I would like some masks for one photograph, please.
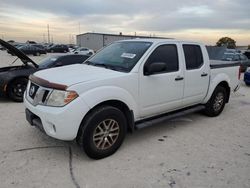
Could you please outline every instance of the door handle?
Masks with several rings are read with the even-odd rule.
[[[175,81],[180,81],[184,79],[183,77],[179,76],[175,78]]]
[[[209,75],[208,74],[204,72],[201,74],[201,77],[205,77]]]

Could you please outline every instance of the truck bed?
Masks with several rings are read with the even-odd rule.
[[[236,61],[226,61],[214,60],[210,60],[210,68],[213,69],[219,68],[232,67],[236,67],[234,66],[239,67],[240,65],[240,63]]]
[[[238,89],[239,81],[238,79],[240,74],[239,75],[240,63],[236,61],[226,61],[214,60],[210,60],[211,76],[211,80],[213,81],[216,76],[217,75],[221,74],[222,75],[221,73],[227,74],[230,80],[227,80],[230,85],[231,91],[235,91]]]

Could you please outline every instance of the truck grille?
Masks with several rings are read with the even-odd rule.
[[[27,99],[32,105],[37,106],[38,104],[43,105],[45,105],[48,99],[48,98],[52,91],[52,89],[42,87],[42,86],[37,85],[37,84],[30,81],[29,82],[27,88],[26,97]]]

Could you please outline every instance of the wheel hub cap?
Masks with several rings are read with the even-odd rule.
[[[223,93],[218,93],[216,97],[215,98],[214,105],[213,106],[215,111],[219,111],[223,105],[224,100],[224,96]]]
[[[119,135],[120,130],[118,122],[113,119],[107,119],[99,123],[99,124],[96,128],[93,135],[93,140],[95,145],[98,149],[103,150],[107,149],[114,145]]]

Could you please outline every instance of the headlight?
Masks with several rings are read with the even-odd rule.
[[[74,91],[67,91],[57,90],[53,90],[48,99],[46,105],[47,103],[47,106],[61,107],[64,106],[72,101],[78,97],[78,94]]]

